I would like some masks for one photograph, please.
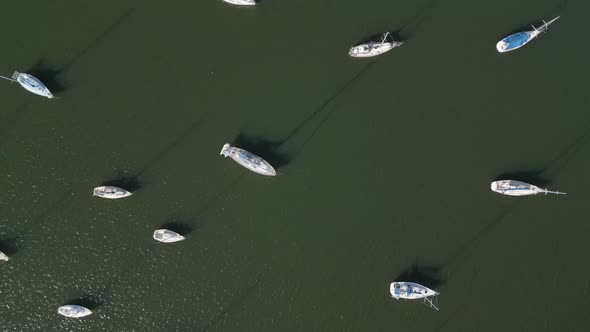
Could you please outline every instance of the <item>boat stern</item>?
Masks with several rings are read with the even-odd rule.
[[[99,186],[101,187],[95,187],[93,190],[93,196],[101,196],[102,193],[104,189],[104,186]]]
[[[495,181],[491,183],[490,188],[492,191],[496,192],[498,189],[498,183],[499,182]]]
[[[398,291],[400,286],[399,285],[397,282],[392,282],[390,285],[390,294],[393,295],[391,296],[397,300],[400,298],[399,291]]]
[[[229,156],[230,152],[231,145],[229,143],[225,143],[227,144],[224,144],[220,152],[220,155],[227,157]]]
[[[496,45],[496,48],[498,52],[502,53],[506,52],[506,51],[508,44],[502,40],[503,41],[499,41]]]

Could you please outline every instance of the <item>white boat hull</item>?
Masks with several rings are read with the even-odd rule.
[[[382,37],[381,41],[373,41],[355,46],[351,47],[348,54],[352,57],[365,58],[377,56],[385,53],[391,50],[396,47],[402,46],[404,42],[398,42],[392,39],[390,33],[386,32]]]
[[[13,77],[23,88],[32,93],[48,98],[53,98],[52,94],[49,90],[40,80],[33,76],[25,73],[14,72]]]
[[[544,24],[538,27],[532,26],[533,30],[525,31],[518,32],[510,35],[504,38],[496,44],[496,48],[498,52],[503,53],[515,50],[520,48],[527,44],[540,35],[540,33],[546,31],[551,23],[555,22],[559,17],[559,16],[548,22],[544,22]]]
[[[524,182],[513,180],[499,180],[491,183],[490,188],[493,191],[500,194],[511,196],[524,196],[542,194],[567,194],[562,192],[556,191],[551,191],[544,189],[538,187]]]
[[[153,238],[157,241],[165,243],[169,243],[178,242],[183,240],[186,238],[181,235],[173,231],[165,229],[159,229],[153,232]]]
[[[239,164],[248,169],[256,173],[267,176],[276,176],[276,171],[270,164],[260,157],[252,153],[236,147],[232,147],[230,144],[225,144],[222,148],[220,155],[231,158]]]
[[[113,186],[101,186],[93,189],[93,196],[96,196],[107,199],[115,199],[124,198],[132,195],[132,193],[125,190],[121,188]]]
[[[374,57],[385,53],[393,49],[402,45],[399,41],[398,43],[385,43],[378,46],[371,43],[359,45],[352,47],[349,51],[349,55],[352,57],[363,58]]]
[[[525,42],[516,46],[512,47],[511,48],[509,43],[505,41],[505,40],[511,36],[509,36],[504,39],[500,41],[496,44],[496,48],[499,53],[503,53],[515,50],[520,48],[527,44],[535,38],[539,33],[538,31],[530,31],[524,32],[529,35]]]
[[[79,318],[87,316],[93,313],[92,312],[92,311],[82,306],[76,305],[65,305],[58,308],[58,313],[66,317],[75,318]]]
[[[222,0],[225,2],[233,5],[244,6],[252,6],[256,5],[256,2],[253,0]]]
[[[404,299],[411,300],[422,299],[433,296],[439,295],[439,293],[426,287],[416,283],[410,282],[392,282],[390,285],[390,292],[393,298],[398,299]]]
[[[9,259],[9,257],[7,255],[0,251],[0,261],[8,261]]]

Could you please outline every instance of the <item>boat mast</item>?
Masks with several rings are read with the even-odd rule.
[[[390,33],[388,32],[387,31],[384,35],[382,40],[379,46],[383,45],[385,42]]]

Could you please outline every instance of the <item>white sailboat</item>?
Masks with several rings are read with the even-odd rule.
[[[348,54],[352,57],[361,57],[361,58],[377,56],[389,51],[396,47],[402,46],[404,42],[398,42],[389,37],[392,35],[387,31],[382,37],[381,41],[373,41],[355,46],[351,47]]]
[[[424,286],[416,283],[410,282],[400,281],[402,282],[392,282],[390,285],[390,292],[393,298],[397,299],[416,300],[422,300],[423,303],[434,309],[438,311],[438,297],[439,293]]]
[[[252,6],[256,5],[256,4],[255,0],[223,0],[224,2],[235,5],[244,6]]]
[[[502,194],[512,196],[523,196],[541,194],[554,194],[558,195],[561,194],[565,195],[567,193],[556,191],[551,191],[544,189],[538,187],[524,182],[513,180],[501,180],[492,182],[490,186],[492,191]]]
[[[1,78],[8,80],[12,82],[18,82],[23,88],[32,93],[45,97],[50,98],[54,98],[54,97],[48,88],[37,78],[31,75],[24,73],[20,73],[17,71],[15,71],[12,76],[12,78],[6,77],[0,75],[0,79]]]
[[[272,166],[266,161],[260,157],[252,153],[242,149],[236,147],[232,147],[230,144],[226,143],[222,148],[220,155],[231,158],[239,164],[248,169],[259,174],[267,176],[275,176],[276,172]]]
[[[76,318],[80,318],[92,314],[92,311],[89,309],[79,305],[65,305],[58,308],[58,313],[66,317]]]
[[[8,261],[9,259],[9,257],[7,255],[0,251],[0,261]]]
[[[121,188],[114,186],[101,186],[93,189],[93,196],[97,196],[102,198],[111,199],[115,199],[124,198],[132,195],[132,193]]]
[[[167,243],[171,243],[181,241],[185,239],[185,237],[173,231],[166,229],[159,229],[154,231],[153,236],[154,239],[160,242]]]
[[[515,50],[525,45],[541,34],[543,32],[547,30],[550,24],[559,19],[559,16],[548,22],[543,21],[544,24],[539,27],[532,26],[533,30],[526,31],[522,31],[517,33],[512,34],[504,38],[496,44],[497,51],[501,53],[510,51]]]

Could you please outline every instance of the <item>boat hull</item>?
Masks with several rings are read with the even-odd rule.
[[[392,282],[390,285],[390,293],[394,299],[404,299],[411,300],[422,299],[438,295],[439,293],[424,286],[416,283],[410,282]]]
[[[547,22],[543,21],[544,24],[538,27],[533,26],[533,30],[517,32],[506,37],[496,44],[497,51],[501,53],[512,51],[522,47],[531,41],[541,33],[547,30],[550,24],[556,21],[559,17],[559,16]]]
[[[0,261],[8,261],[9,259],[9,257],[7,255],[0,251]]]
[[[19,73],[15,80],[25,89],[30,92],[47,98],[53,98],[53,96],[49,89],[37,78],[31,75],[24,73]]]
[[[157,241],[165,243],[172,243],[181,241],[185,239],[185,237],[173,231],[165,229],[159,229],[153,232],[153,238]]]
[[[128,197],[132,195],[132,193],[121,188],[113,186],[101,186],[93,189],[93,196],[95,196],[107,199],[118,199]]]
[[[374,57],[385,53],[390,51],[395,48],[400,46],[404,43],[400,42],[384,43],[373,42],[371,43],[363,44],[352,47],[349,51],[349,56],[357,58],[363,58]]]
[[[253,0],[222,0],[225,2],[233,5],[242,6],[252,6],[256,5],[256,2]]]
[[[65,305],[58,308],[58,313],[66,317],[73,318],[79,318],[87,316],[93,313],[92,312],[92,311],[82,306],[76,305]]]
[[[540,32],[534,30],[532,31],[528,31],[516,33],[508,36],[503,39],[496,44],[497,51],[501,53],[512,51],[522,47],[534,39]]]
[[[490,188],[493,191],[500,194],[511,196],[523,196],[534,195],[545,192],[545,190],[530,184],[524,182],[512,180],[499,180],[491,183]]]
[[[234,147],[227,143],[222,148],[220,155],[231,158],[239,164],[248,169],[256,173],[266,176],[276,176],[276,172],[274,168],[266,161],[260,157],[252,153],[242,149]]]

